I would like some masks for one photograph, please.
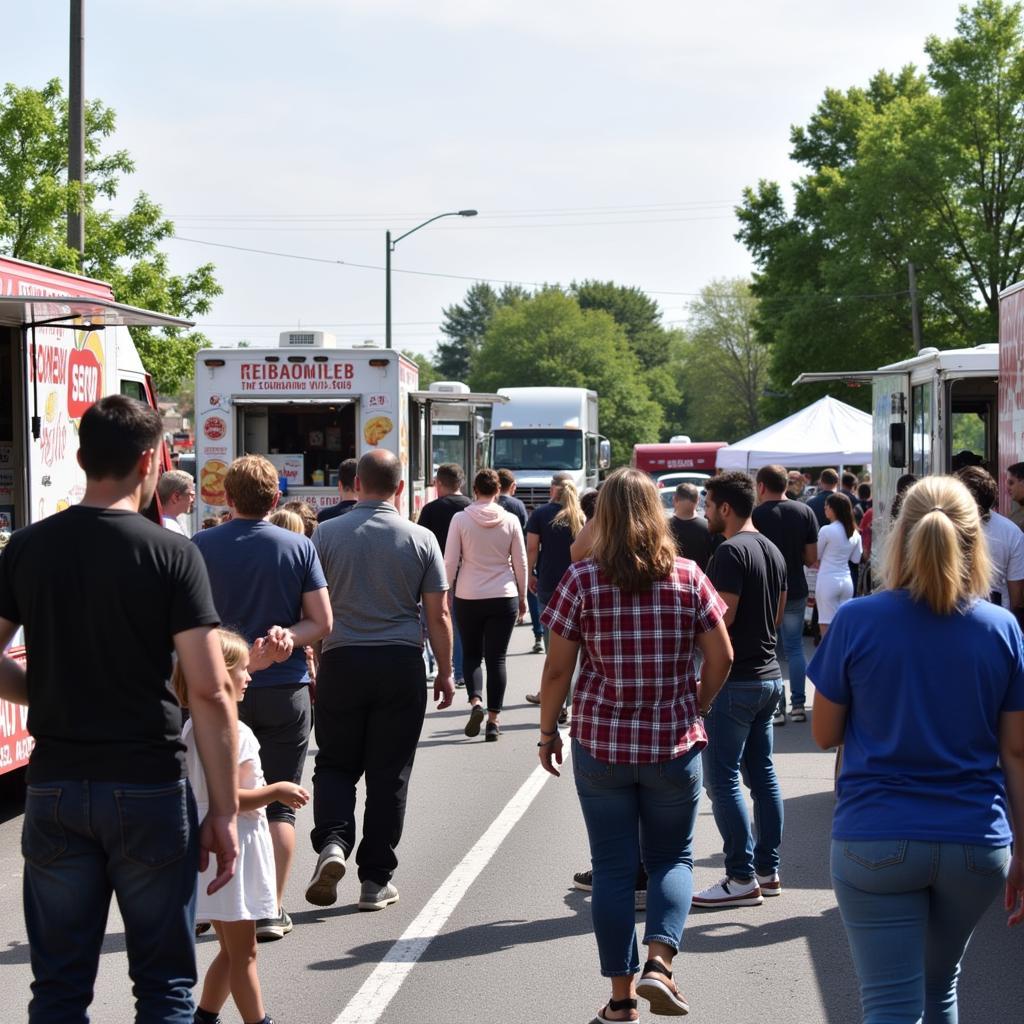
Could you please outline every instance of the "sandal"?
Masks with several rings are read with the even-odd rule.
[[[604,1008],[592,1019],[591,1024],[636,1024],[639,1018],[632,1019],[627,1017],[624,1021],[618,1021],[606,1016],[606,1011],[610,1010],[616,1012],[627,1010],[636,1010],[638,1007],[638,1001],[632,998],[618,1000],[610,999]]]
[[[657,960],[648,960],[644,966],[642,976],[636,987],[637,994],[648,1000],[651,1012],[655,1014],[681,1016],[689,1013],[689,1005],[673,983],[671,984],[672,972]],[[662,975],[667,981],[651,975]]]

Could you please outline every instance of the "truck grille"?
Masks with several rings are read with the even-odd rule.
[[[525,505],[529,512],[540,506],[547,503],[550,499],[550,486],[534,487],[528,487],[518,486],[516,490],[516,497],[520,499]]]

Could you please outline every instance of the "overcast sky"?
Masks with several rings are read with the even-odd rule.
[[[712,278],[750,273],[732,212],[743,187],[763,178],[791,181],[798,170],[788,161],[788,126],[806,122],[827,87],[863,86],[877,69],[923,63],[926,36],[953,34],[957,0],[759,0],[615,0],[173,0],[86,0],[86,93],[118,111],[117,146],[129,149],[138,166],[120,198],[145,190],[173,217],[180,238],[383,268],[386,228],[397,235],[438,212],[473,207],[481,212],[475,220],[445,219],[402,241],[393,257],[394,346],[429,353],[438,338],[442,306],[459,301],[474,278],[534,283],[594,278],[638,286],[658,299],[668,323],[685,320],[687,302]],[[384,271],[261,255],[182,240],[167,243],[175,271],[212,260],[225,292],[200,324],[215,343],[275,344],[279,331],[298,324],[332,330],[344,343],[384,338]],[[67,0],[32,0],[4,17],[0,79],[34,87],[67,74]]]

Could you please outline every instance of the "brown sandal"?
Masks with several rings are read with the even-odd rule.
[[[591,1024],[635,1024],[635,1022],[629,1018],[624,1021],[613,1020],[605,1015],[606,1011],[610,1010],[616,1012],[627,1010],[634,1010],[638,1009],[638,1001],[632,998],[618,1000],[610,999],[604,1008],[592,1019]]]
[[[655,1014],[681,1016],[689,1013],[689,1005],[674,984],[668,984],[660,978],[651,975],[661,975],[671,983],[672,972],[658,961],[649,959],[644,966],[642,976],[636,987],[637,994],[648,1000],[651,1012]]]

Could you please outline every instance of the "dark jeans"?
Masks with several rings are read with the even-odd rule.
[[[489,711],[501,712],[507,682],[506,659],[508,646],[514,629],[518,612],[518,600],[514,597],[483,599],[463,599],[456,597],[454,605],[455,615],[463,642],[463,662],[468,696],[470,700],[481,697],[483,690],[482,662],[486,662],[487,707]]]
[[[359,880],[387,884],[397,866],[396,850],[402,834],[409,781],[426,708],[425,669],[419,649],[405,645],[331,648],[322,658],[318,679],[315,733],[318,747],[313,784],[314,827],[311,838],[317,853],[332,841],[341,845],[348,857],[355,846],[356,784],[365,774],[366,792],[362,839],[356,852]]]
[[[239,719],[250,727],[260,744],[260,762],[267,783],[286,782],[300,783],[304,769],[311,727],[311,707],[309,685],[304,684],[257,687],[251,685],[239,707]],[[267,806],[268,821],[285,822],[294,826],[296,817],[293,809],[277,801]]]
[[[612,764],[597,760],[574,739],[572,746],[574,779],[588,833],[593,867],[592,913],[602,975],[612,977],[637,973],[639,961],[635,930],[634,888],[638,883],[641,856],[648,872],[645,944],[662,941],[678,951],[691,904],[693,884],[692,846],[700,799],[701,761],[697,749],[670,761],[648,764]]]
[[[198,831],[195,802],[185,780],[154,785],[65,781],[28,786],[21,847],[25,860],[23,896],[33,975],[29,1020],[33,1024],[86,1024],[112,894],[116,894],[125,929],[125,940],[138,1024],[192,1024],[194,1011],[192,991],[197,979],[194,945],[195,901],[198,864]]]
[[[729,679],[715,700],[705,720],[709,743],[703,753],[706,788],[711,798],[715,821],[724,842],[725,868],[729,877],[738,880],[751,880],[755,873],[770,874],[778,869],[783,826],[783,803],[772,758],[773,746],[772,719],[782,693],[782,680],[737,680]],[[744,795],[741,786],[741,766],[754,801],[756,845],[752,834]]]
[[[527,595],[527,602],[531,627],[535,640],[543,639],[544,631],[540,623],[541,608],[537,596],[533,592],[528,590]]]

